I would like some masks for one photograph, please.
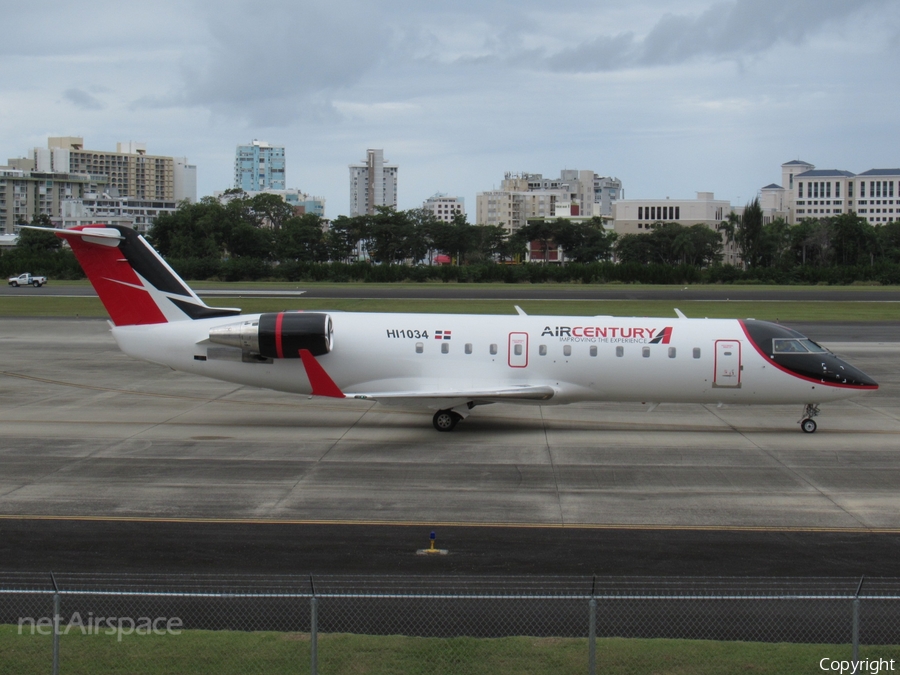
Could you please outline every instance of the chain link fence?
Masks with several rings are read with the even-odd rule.
[[[876,672],[900,668],[900,579],[811,579],[592,577],[180,576],[132,576],[0,573],[0,675],[34,673],[424,673],[576,673],[630,672],[636,658],[694,658],[706,649],[711,658],[722,658],[723,644],[747,650],[744,661],[775,648],[792,656],[822,654],[822,665],[806,656],[804,672],[836,671],[830,664],[865,659],[871,674],[873,658],[896,658],[891,669],[882,665]]]

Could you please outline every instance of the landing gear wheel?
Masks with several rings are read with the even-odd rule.
[[[457,424],[462,418],[462,416],[451,410],[438,410],[433,417],[433,424],[436,430],[443,432],[448,432],[453,430]]]
[[[804,433],[813,433],[817,430],[817,425],[813,418],[817,417],[820,413],[819,405],[815,403],[807,403],[804,408],[804,412],[801,418],[800,423],[801,428]]]

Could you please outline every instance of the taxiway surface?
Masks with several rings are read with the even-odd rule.
[[[825,406],[817,434],[805,435],[798,430],[799,408],[664,405],[652,413],[635,404],[590,404],[536,409],[497,405],[480,408],[451,434],[439,434],[431,428],[430,413],[390,410],[369,403],[318,400],[216,382],[133,360],[119,352],[103,320],[4,319],[0,327],[0,523],[5,561],[23,565],[46,564],[79,549],[82,561],[94,560],[101,550],[85,542],[108,541],[107,555],[170,561],[214,554],[218,543],[230,552],[245,550],[244,564],[306,553],[323,569],[358,569],[370,548],[374,559],[397,546],[406,553],[434,527],[474,552],[470,560],[507,573],[544,559],[543,572],[563,571],[547,555],[569,550],[568,572],[634,570],[642,565],[658,574],[665,559],[688,573],[748,573],[802,566],[806,559],[831,560],[830,572],[853,573],[866,557],[892,566],[900,537],[900,343],[837,343],[830,346],[879,381],[880,391],[854,400]],[[438,564],[458,572],[461,557]],[[372,537],[389,545],[373,548]]]

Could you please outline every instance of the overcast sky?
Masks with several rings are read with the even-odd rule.
[[[20,157],[52,135],[84,136],[87,149],[114,150],[116,141],[144,141],[150,154],[186,156],[198,167],[198,196],[232,187],[235,146],[255,138],[286,146],[288,186],[325,197],[328,217],[349,213],[348,164],[364,159],[366,148],[384,148],[386,160],[399,165],[399,208],[414,208],[436,191],[462,197],[474,219],[476,192],[498,187],[506,170],[557,176],[561,168],[586,169],[621,178],[627,198],[691,198],[701,190],[743,205],[764,185],[780,181],[780,163],[800,158],[819,167],[853,170],[900,167],[900,3],[895,0],[663,0],[535,2],[322,0],[105,2],[30,2],[0,0],[0,159]]]

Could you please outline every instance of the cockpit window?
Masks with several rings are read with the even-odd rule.
[[[809,351],[803,344],[804,340],[794,339],[777,339],[773,339],[773,352],[776,354],[801,353],[808,353]]]
[[[811,352],[818,353],[827,353],[828,350],[809,339],[803,339],[799,341]]]

